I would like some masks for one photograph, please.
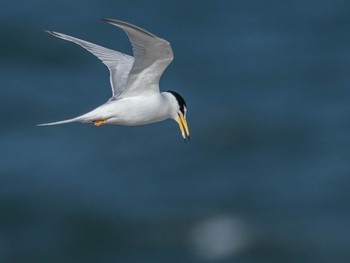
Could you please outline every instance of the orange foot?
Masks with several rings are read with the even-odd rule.
[[[99,126],[105,124],[106,121],[104,120],[96,120],[98,121],[94,121],[94,125],[97,126]]]

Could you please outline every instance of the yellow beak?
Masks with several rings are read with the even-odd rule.
[[[178,113],[179,118],[178,119],[177,121],[183,138],[186,142],[186,139],[190,140],[190,135],[188,125],[186,120],[182,114],[183,113]]]

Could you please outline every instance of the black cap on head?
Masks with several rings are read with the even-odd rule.
[[[169,91],[171,90],[167,91],[168,92],[172,94],[176,99],[178,102],[180,109],[181,113],[185,116],[185,109],[187,109],[186,103],[182,96],[179,94],[173,91]]]

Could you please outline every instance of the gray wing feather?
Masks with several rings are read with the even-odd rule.
[[[134,61],[133,57],[114,50],[109,49],[74,37],[60,33],[55,32],[51,31],[45,31],[57,37],[74,43],[79,45],[100,59],[108,68],[110,72],[110,81],[112,89],[112,99],[117,98],[122,94],[126,87],[128,76],[132,67]]]
[[[122,21],[111,19],[102,19],[105,21],[122,29],[128,36],[133,48],[134,59],[134,63],[129,74],[126,86],[121,95],[122,97],[126,97],[150,93],[159,92],[159,81],[163,73],[173,59],[173,53],[170,44],[166,40],[162,39],[147,31],[138,27]]]

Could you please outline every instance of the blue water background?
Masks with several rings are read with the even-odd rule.
[[[79,1],[5,0],[0,3],[0,117],[0,262],[127,262],[350,262],[350,2],[345,0],[269,1],[248,0],[228,1],[159,1],[122,0],[118,1]],[[187,100],[191,142],[186,144],[182,141],[176,122],[170,121],[140,127],[102,126],[75,124],[38,128],[35,124],[75,117],[105,102],[111,95],[108,72],[98,59],[74,44],[54,38],[42,30],[47,29],[69,34],[131,55],[130,43],[122,30],[98,20],[106,17],[132,22],[171,42],[176,57],[161,79],[161,89],[178,91]]]

